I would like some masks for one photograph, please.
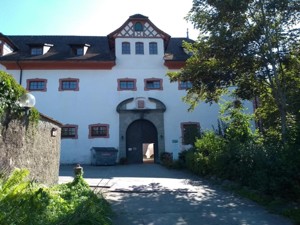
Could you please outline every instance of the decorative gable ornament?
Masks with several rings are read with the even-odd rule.
[[[119,28],[108,35],[110,42],[112,48],[114,44],[114,40],[117,38],[160,38],[164,40],[164,43],[166,47],[170,39],[170,35],[169,35],[158,28],[148,19],[149,18],[140,14],[136,14],[134,15],[129,17],[129,19]]]

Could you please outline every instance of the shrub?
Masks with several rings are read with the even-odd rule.
[[[171,167],[173,163],[173,154],[169,152],[162,152],[160,155],[160,160],[161,164],[167,167]]]
[[[0,183],[0,224],[15,225],[31,224],[40,225],[79,225],[88,224],[93,225],[99,224],[107,225],[112,223],[108,217],[111,212],[108,204],[103,197],[92,192],[88,185],[81,176],[77,176],[72,183],[58,185],[48,188],[30,181],[27,178],[29,171],[16,169],[8,179],[2,179]]]

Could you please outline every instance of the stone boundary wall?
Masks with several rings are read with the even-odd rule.
[[[0,125],[0,170],[3,169],[11,171],[15,168],[27,168],[30,172],[30,178],[41,183],[49,185],[58,183],[60,155],[61,135],[61,128],[62,124],[46,116],[41,114],[38,124],[34,125],[28,125],[28,121],[13,120],[6,126]]]

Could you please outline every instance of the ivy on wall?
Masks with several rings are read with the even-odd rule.
[[[18,104],[18,100],[22,95],[26,93],[26,91],[22,86],[18,84],[14,78],[9,74],[3,71],[0,71],[0,120],[1,124],[8,124],[10,120],[15,119],[20,119],[24,118],[25,113],[24,109],[19,106]],[[34,108],[30,110],[29,121],[32,122],[37,122],[39,118],[39,114],[37,110]]]

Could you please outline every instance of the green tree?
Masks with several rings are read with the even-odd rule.
[[[269,90],[279,114],[280,127],[283,141],[287,134],[288,124],[287,120],[288,112],[288,93],[286,82],[289,77],[299,77],[299,71],[290,68],[289,64],[299,65],[299,37],[300,31],[297,27],[300,23],[300,0],[194,0],[192,8],[187,17],[200,32],[198,40],[193,44],[185,44],[185,48],[194,54],[187,62],[186,66],[178,73],[169,73],[170,81],[191,81],[193,86],[188,92],[185,100],[191,103],[193,108],[200,99],[209,102],[217,102],[221,95],[225,93],[228,87],[236,86],[235,94],[242,99],[251,99]]]

